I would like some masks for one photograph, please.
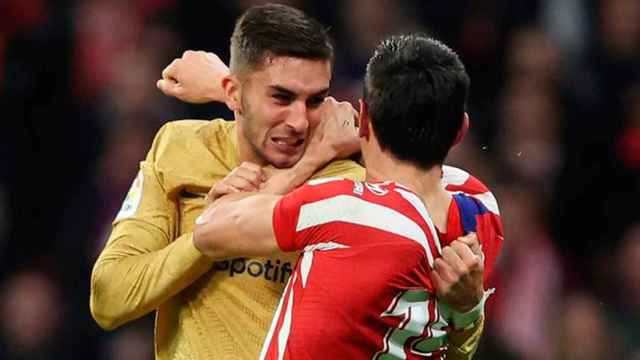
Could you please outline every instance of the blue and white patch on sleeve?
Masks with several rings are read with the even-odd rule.
[[[143,187],[143,173],[140,169],[129,190],[121,208],[116,217],[116,221],[131,217],[135,214],[139,206],[142,197]]]

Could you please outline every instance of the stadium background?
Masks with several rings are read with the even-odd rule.
[[[472,133],[448,161],[472,171],[494,189],[501,204],[507,239],[495,282],[498,289],[489,306],[487,327],[477,359],[640,359],[640,226],[637,202],[640,198],[640,0],[455,0],[437,1],[348,0],[300,1],[288,1],[330,25],[337,49],[333,96],[354,101],[361,91],[360,78],[373,45],[386,34],[418,30],[437,34],[461,54],[473,81],[469,109],[472,120]],[[210,49],[228,61],[228,40],[235,18],[245,7],[261,1],[95,0],[1,0],[0,5],[0,161],[0,359],[152,359],[152,319],[148,317],[109,334],[100,330],[90,318],[88,307],[90,269],[108,233],[110,224],[157,129],[168,120],[229,115],[221,106],[208,105],[189,106],[161,95],[154,85],[163,67],[187,49]]]

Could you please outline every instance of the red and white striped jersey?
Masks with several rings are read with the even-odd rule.
[[[274,209],[273,222],[276,239],[281,250],[302,252],[277,309],[261,355],[262,359],[441,359],[446,349],[450,315],[446,309],[438,306],[429,274],[435,258],[440,256],[442,247],[467,232],[476,231],[485,252],[486,273],[490,273],[502,240],[502,229],[495,199],[483,184],[460,169],[445,167],[443,180],[454,194],[445,235],[438,233],[424,205],[418,196],[403,186],[394,182],[378,183],[357,182],[336,178],[315,180],[282,198]]]

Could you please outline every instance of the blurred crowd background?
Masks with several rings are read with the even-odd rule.
[[[360,94],[364,66],[376,42],[390,33],[423,31],[441,38],[460,54],[473,80],[469,109],[473,126],[470,135],[447,161],[470,171],[494,189],[501,206],[507,238],[494,282],[498,290],[489,302],[487,326],[477,359],[640,359],[640,210],[640,56],[640,0],[347,0],[287,1],[323,21],[331,30],[337,52],[332,94],[339,99],[356,100]],[[186,118],[208,119],[232,115],[220,105],[187,105],[163,96],[154,86],[164,66],[187,49],[212,50],[228,61],[228,41],[235,19],[246,7],[263,1],[93,0],[0,0],[0,359],[153,359],[153,320],[150,316],[113,332],[102,332],[90,317],[88,306],[90,270],[110,230],[110,224],[158,128],[167,121]]]

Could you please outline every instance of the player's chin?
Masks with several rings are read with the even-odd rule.
[[[273,142],[266,145],[264,154],[270,164],[279,169],[289,168],[295,165],[302,157],[306,147],[304,143],[297,144],[293,146],[285,144],[278,144]]]
[[[292,167],[302,158],[303,150],[298,153],[292,154],[288,154],[276,153],[269,156],[269,162],[275,167],[279,169],[283,169]]]

